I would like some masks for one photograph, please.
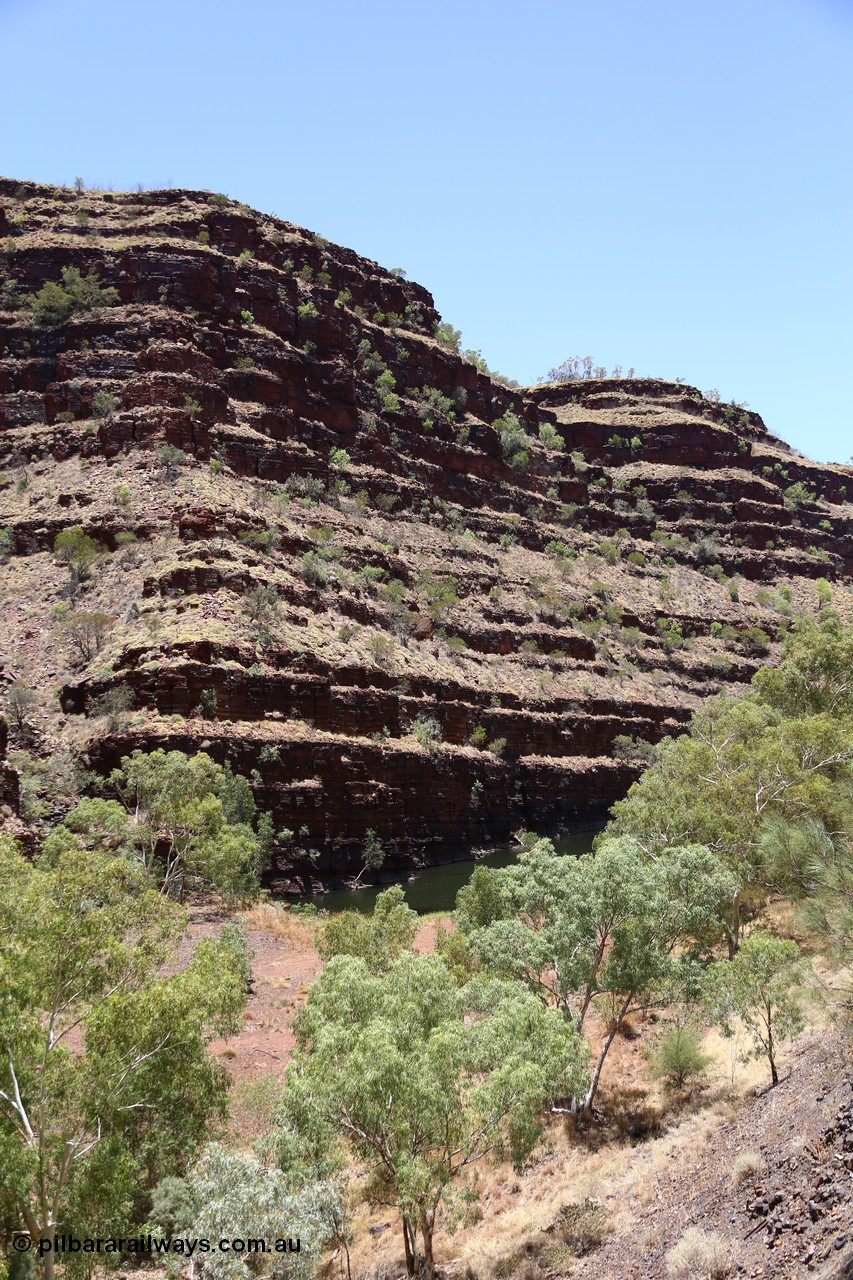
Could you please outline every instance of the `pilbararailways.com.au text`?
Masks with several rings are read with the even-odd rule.
[[[191,1257],[197,1253],[231,1252],[236,1254],[299,1253],[301,1247],[299,1237],[278,1238],[271,1242],[259,1238],[237,1237],[214,1239],[203,1237],[162,1237],[149,1234],[132,1237],[117,1237],[81,1238],[59,1234],[52,1241],[45,1238],[33,1241],[27,1232],[13,1236],[13,1247],[16,1252],[36,1251],[41,1258],[50,1253],[59,1256],[78,1253],[176,1254]]]

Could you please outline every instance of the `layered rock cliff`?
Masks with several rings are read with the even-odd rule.
[[[258,803],[276,818],[276,882],[357,871],[369,829],[399,864],[443,859],[466,847],[503,840],[520,824],[545,830],[602,817],[642,767],[642,743],[677,732],[704,696],[747,680],[798,609],[814,610],[828,580],[842,611],[851,604],[853,470],[810,462],[769,434],[757,414],[706,399],[690,386],[635,378],[510,387],[456,347],[425,289],[307,231],[207,192],[81,193],[0,180],[0,542],[5,606],[0,661],[5,686],[21,680],[40,694],[10,757],[29,779],[30,822],[49,821],[76,785],[75,761],[101,776],[134,746],[204,749],[251,778]]]

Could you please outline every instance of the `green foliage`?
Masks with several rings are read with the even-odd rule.
[[[176,478],[179,468],[187,464],[189,460],[186,452],[178,447],[167,443],[157,447],[156,456],[161,469],[166,479],[171,481]]]
[[[838,717],[853,715],[853,684],[849,678],[853,667],[853,627],[844,624],[837,614],[828,610],[816,619],[805,616],[798,618],[791,631],[785,635],[782,645],[782,660],[778,666],[764,668],[754,676],[753,685],[761,701],[774,707],[788,717],[800,717],[823,714]]]
[[[319,590],[328,584],[330,574],[328,564],[317,552],[309,551],[302,554],[300,565],[300,570],[304,583]]]
[[[87,312],[97,308],[118,305],[119,295],[116,289],[102,286],[97,276],[93,272],[83,277],[77,267],[64,267],[61,272],[62,285],[50,280],[36,293],[32,301],[32,312],[34,321],[41,326],[55,326],[66,322],[77,311]]]
[[[366,869],[375,871],[380,869],[384,864],[386,855],[383,847],[374,830],[370,828],[366,829],[363,853],[364,865]]]
[[[513,468],[522,471],[526,471],[529,464],[529,455],[528,451],[533,442],[526,432],[519,418],[509,411],[491,424],[498,434],[504,458]]]
[[[799,902],[798,914],[801,924],[816,937],[828,954],[847,962],[853,948],[853,796],[849,786],[839,799],[838,813],[828,830],[826,820],[811,814],[787,819],[777,812],[768,813],[762,822],[759,839],[759,848],[768,882]],[[849,1009],[853,1004],[853,992],[848,984],[841,988],[843,1002]]]
[[[832,589],[828,581],[824,577],[816,578],[814,585],[818,603],[818,608],[822,610],[830,605],[832,600]]]
[[[377,667],[388,666],[392,661],[396,652],[396,646],[391,637],[382,632],[372,632],[368,638],[368,649],[372,663]]]
[[[423,749],[431,753],[435,752],[442,739],[441,727],[436,719],[421,713],[416,718],[412,724],[411,729],[412,734]]]
[[[378,407],[386,413],[397,413],[400,409],[400,400],[395,391],[396,382],[390,370],[386,369],[377,377],[375,385]]]
[[[629,763],[646,766],[654,759],[655,751],[654,745],[641,739],[635,739],[628,735],[618,735],[613,739],[612,752],[614,759],[621,760]]]
[[[204,1274],[215,1280],[243,1280],[247,1275],[270,1274],[285,1280],[310,1280],[315,1276],[324,1245],[336,1236],[342,1213],[339,1188],[332,1181],[320,1180],[303,1187],[279,1170],[266,1168],[254,1153],[231,1150],[216,1143],[207,1145],[200,1158],[183,1179],[163,1179],[152,1196],[151,1221],[158,1233],[189,1238],[263,1240],[270,1249],[278,1239],[286,1245],[268,1261],[264,1256],[231,1250],[211,1251],[204,1254]],[[286,1246],[299,1240],[299,1253]]]
[[[814,503],[818,501],[816,493],[807,489],[807,488],[802,482],[798,481],[788,487],[784,493],[784,500],[786,505],[790,507],[795,507],[804,503]]]
[[[218,707],[218,700],[215,690],[210,688],[203,688],[200,694],[197,712],[203,719],[212,720],[216,719]]]
[[[0,934],[6,944],[0,953],[0,1201],[14,1203],[33,1239],[52,1239],[59,1221],[81,1233],[102,1223],[118,1235],[131,1225],[130,1208],[140,1186],[151,1185],[165,1174],[178,1172],[210,1123],[224,1113],[227,1073],[205,1050],[210,1038],[235,1031],[245,996],[229,950],[213,939],[199,943],[188,963],[176,969],[172,952],[183,931],[183,914],[154,891],[142,868],[104,851],[69,847],[50,860],[25,860],[8,842],[0,840]],[[164,976],[164,962],[170,961],[171,976]]]
[[[440,418],[449,419],[454,416],[455,406],[452,398],[444,395],[436,388],[424,386],[418,394],[420,402],[418,409],[419,416],[426,422],[432,423],[432,417],[436,416]]]
[[[460,351],[461,337],[461,331],[456,329],[447,322],[437,322],[434,331],[434,336],[439,343],[455,353]]]
[[[54,552],[58,559],[68,565],[73,583],[78,584],[88,579],[91,564],[104,550],[102,545],[84,532],[82,526],[74,525],[60,532],[54,540]]]
[[[378,565],[368,564],[361,567],[358,572],[358,579],[370,588],[376,588],[383,580],[387,575],[387,571],[383,567]]]
[[[404,891],[400,885],[394,885],[378,895],[372,915],[357,911],[345,911],[331,918],[320,935],[318,948],[324,961],[341,954],[358,957],[374,972],[384,972],[406,950],[412,947],[418,925],[418,915],[406,905]],[[375,833],[370,848],[365,844],[365,865],[370,854],[373,866],[378,866]]]
[[[754,1057],[766,1056],[770,1067],[772,1085],[778,1084],[777,1054],[780,1043],[801,1031],[803,1024],[800,990],[806,975],[796,943],[775,936],[765,931],[757,930],[744,939],[734,958],[710,965],[705,986],[708,1007],[727,1035],[734,1035],[734,1020],[739,1019],[751,1037]]]
[[[458,893],[456,905],[456,922],[464,935],[472,935],[475,930],[489,925],[495,921],[509,919],[513,913],[514,878],[504,875],[503,870],[482,866],[476,866],[468,882]]]
[[[168,1234],[179,1234],[183,1225],[193,1222],[196,1209],[196,1201],[186,1178],[174,1175],[167,1175],[158,1182],[151,1195],[151,1222]]]
[[[670,652],[684,644],[684,638],[680,622],[675,618],[659,617],[656,620],[656,631],[665,650]]]
[[[830,831],[844,831],[849,824],[850,796],[853,779],[853,737],[849,681],[851,633],[829,610],[813,620],[799,619],[784,641],[781,665],[757,673],[748,694],[740,699],[723,696],[708,699],[693,718],[688,733],[658,745],[654,762],[625,799],[614,806],[612,830],[634,835],[653,853],[683,838],[701,842],[716,850],[736,873],[741,888],[728,925],[732,947],[736,946],[741,923],[741,896],[764,883],[767,873],[761,835],[773,814],[789,824],[809,815]]]
[[[609,1028],[599,1051],[586,1095],[576,1100],[586,1111],[592,1106],[604,1062],[624,1017],[676,983],[689,959],[689,946],[712,939],[737,882],[708,849],[700,845],[670,846],[652,860],[632,838],[606,838],[595,853],[576,858],[558,856],[549,840],[540,840],[523,849],[516,866],[498,870],[478,869],[457,900],[457,920],[481,969],[499,977],[523,981],[537,997],[555,1006],[581,1034],[594,1003]]]
[[[279,544],[279,532],[274,526],[263,529],[252,529],[242,532],[239,536],[241,542],[261,553],[266,554],[276,549]]]
[[[402,952],[381,975],[360,958],[339,953],[330,960],[297,1021],[298,1048],[287,1071],[280,1115],[281,1153],[285,1163],[310,1160],[316,1168],[349,1154],[363,1166],[374,1195],[400,1210],[408,1273],[432,1280],[435,1274],[433,1239],[438,1209],[451,1193],[477,1197],[471,1168],[486,1156],[509,1157],[518,1167],[532,1150],[540,1134],[539,1112],[549,1101],[582,1088],[585,1053],[572,1027],[515,983],[479,982],[461,990],[441,956]]]
[[[125,806],[124,816],[116,802],[110,816],[115,837],[153,878],[162,894],[180,899],[193,883],[213,889],[229,901],[249,901],[257,894],[264,853],[262,842],[251,826],[257,811],[247,782],[215,763],[203,752],[191,758],[178,751],[165,752],[161,749],[148,754],[138,750],[124,758],[109,780]],[[78,845],[91,838],[92,810],[78,805],[57,831],[79,834]]]
[[[257,627],[262,640],[266,641],[270,639],[272,629],[280,619],[281,613],[281,602],[276,588],[271,585],[257,586],[245,594],[243,598],[243,607],[248,617]]]
[[[123,683],[112,687],[89,701],[89,715],[103,716],[107,718],[110,732],[114,732],[120,727],[122,714],[134,707],[135,697],[132,689]]]
[[[561,450],[565,447],[563,438],[553,425],[544,421],[540,426],[538,435],[541,444],[546,448],[550,450]]]
[[[669,1088],[681,1089],[692,1079],[703,1074],[712,1061],[701,1049],[699,1031],[694,1025],[686,1024],[673,1027],[659,1037],[651,1053],[652,1073],[654,1077],[664,1080]]]
[[[437,621],[442,620],[450,609],[459,602],[457,577],[449,575],[439,575],[430,570],[424,570],[415,582],[415,590],[423,606],[432,618]]]
[[[107,391],[102,389],[95,393],[93,397],[91,406],[92,414],[95,418],[110,418],[115,412],[118,407],[118,401],[116,397]]]
[[[279,492],[286,498],[295,498],[305,503],[317,502],[322,497],[325,491],[323,480],[319,476],[294,474],[289,477]]]
[[[39,703],[39,695],[23,681],[19,679],[13,681],[8,688],[6,696],[6,705],[7,713],[19,732],[24,732],[27,728],[29,712]]]

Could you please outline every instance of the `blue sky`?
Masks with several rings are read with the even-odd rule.
[[[853,451],[848,371],[853,340],[853,257],[851,251],[853,72],[853,6],[849,0],[583,0],[528,0],[524,5],[465,0],[414,3],[268,0],[148,0],[141,6],[85,0],[0,0],[0,173],[52,182],[211,188],[306,226],[427,285],[441,311],[496,370],[528,383],[571,354],[714,388],[762,413],[769,428],[813,458],[846,461]]]

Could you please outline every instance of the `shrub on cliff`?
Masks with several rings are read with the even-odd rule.
[[[89,704],[89,713],[93,715],[107,717],[109,730],[114,733],[120,728],[123,714],[133,708],[135,703],[135,696],[133,690],[125,684],[120,684],[109,689],[91,700]]]
[[[540,425],[539,430],[539,439],[545,448],[552,450],[560,450],[564,449],[565,445],[563,438],[557,430],[550,424],[546,422]]]
[[[156,457],[165,480],[171,481],[176,478],[180,467],[187,464],[189,460],[185,451],[173,445],[167,443],[156,447]]]
[[[115,617],[98,610],[89,611],[85,610],[70,611],[66,609],[56,615],[71,649],[77,660],[81,663],[89,662],[102,649]]]
[[[434,331],[434,335],[438,342],[450,350],[456,352],[460,352],[461,336],[461,331],[456,329],[448,322],[436,322]]]
[[[54,554],[68,566],[72,581],[76,586],[88,578],[91,563],[105,550],[102,545],[85,533],[81,525],[74,525],[60,532],[54,540]]]
[[[16,727],[19,733],[26,733],[28,726],[28,717],[30,712],[39,702],[38,694],[23,681],[19,679],[12,682],[8,689],[6,702],[7,712],[12,722]]]
[[[270,584],[253,588],[245,596],[243,600],[243,607],[248,617],[257,627],[260,639],[264,642],[270,641],[271,635],[271,630],[279,620],[281,615],[281,602],[276,588]]]
[[[77,267],[62,268],[62,284],[52,281],[47,281],[32,300],[32,312],[34,321],[39,325],[52,326],[64,323],[77,311],[90,311],[96,308],[118,305],[119,292],[113,287],[103,287],[95,272],[84,276]]]
[[[112,417],[118,407],[118,399],[106,390],[101,389],[93,396],[91,408],[92,416],[99,419]]]
[[[442,740],[441,728],[437,720],[420,713],[411,725],[411,731],[421,747],[431,753],[435,751]]]
[[[515,470],[526,471],[529,465],[529,455],[528,451],[533,442],[526,432],[519,418],[513,412],[508,412],[491,424],[499,436],[502,451],[505,459]]]

